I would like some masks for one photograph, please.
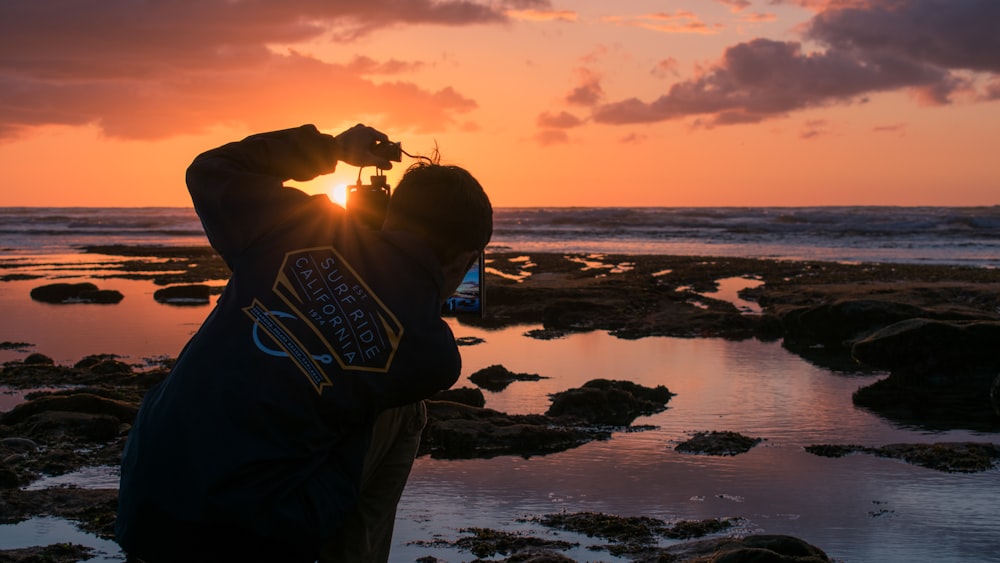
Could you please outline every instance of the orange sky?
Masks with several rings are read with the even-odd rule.
[[[483,183],[496,206],[713,205],[1000,205],[1000,33],[1000,3],[995,0],[722,0],[651,1],[561,0],[350,0],[319,2],[311,0],[51,0],[0,4],[0,205],[189,206],[183,182],[185,166],[201,151],[255,132],[311,123],[332,134],[360,121],[385,131],[412,153],[429,152],[436,142],[444,161],[466,166]],[[346,167],[301,187],[324,194],[356,179],[357,169]]]

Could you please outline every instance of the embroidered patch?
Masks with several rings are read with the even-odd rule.
[[[333,247],[320,247],[287,253],[272,288],[291,311],[268,310],[259,299],[243,311],[254,320],[254,342],[261,350],[272,355],[287,356],[310,380],[318,392],[330,384],[333,362],[341,369],[384,373],[389,369],[403,332],[403,327],[394,315]],[[268,346],[259,338],[261,332],[267,335],[279,349]]]

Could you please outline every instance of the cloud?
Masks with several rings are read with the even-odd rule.
[[[567,112],[563,111],[556,114],[545,112],[539,115],[537,119],[537,124],[541,127],[547,128],[566,129],[576,127],[584,123],[581,119]]]
[[[841,2],[816,15],[806,27],[805,38],[815,41],[825,49],[806,53],[799,42],[759,38],[727,48],[722,58],[691,79],[672,85],[666,93],[649,103],[633,97],[594,107],[593,120],[605,123],[631,123],[661,121],[699,115],[699,122],[710,126],[756,122],[808,108],[859,101],[872,93],[910,89],[922,103],[949,104],[954,94],[971,88],[968,72],[995,73],[1000,71],[1000,34],[995,33],[995,23],[1000,20],[1000,2],[988,0],[869,0],[862,8],[858,2]],[[991,82],[980,99],[989,99],[996,82]]]
[[[1000,73],[1000,1],[989,0],[872,0],[870,7],[829,10],[814,16],[806,35],[834,49],[856,54],[860,58],[877,58],[927,63],[943,68]]]
[[[724,26],[720,24],[705,24],[695,13],[684,10],[678,10],[673,13],[659,12],[633,17],[611,16],[604,17],[603,21],[620,25],[635,27],[665,33],[687,33],[710,34],[718,33]]]
[[[679,70],[679,62],[674,57],[668,57],[657,62],[651,72],[652,75],[660,78],[675,77],[679,75],[678,68]]]
[[[362,56],[347,64],[329,64],[302,53],[279,51],[272,47],[331,37],[354,37],[390,26],[408,24],[467,25],[509,22],[505,12],[509,7],[545,9],[547,0],[492,2],[464,0],[343,0],[331,3],[311,0],[200,0],[194,3],[171,0],[48,0],[44,2],[0,2],[0,52],[7,54],[0,59],[0,139],[39,126],[96,124],[108,136],[149,139],[198,132],[217,125],[240,123],[252,126],[287,120],[304,122],[334,112],[345,115],[361,113],[384,116],[400,126],[426,130],[456,123],[456,115],[475,107],[475,102],[448,88],[432,92],[407,82],[376,83],[364,77],[417,70],[421,63],[392,60],[379,62]]]
[[[721,3],[730,7],[733,12],[738,12],[743,10],[751,6],[751,2],[748,0],[717,0]]]
[[[527,9],[525,10],[509,10],[504,13],[508,16],[513,19],[531,21],[547,21],[570,22],[576,22],[578,18],[577,12],[566,10],[545,10]]]
[[[540,145],[545,146],[568,143],[570,139],[568,135],[564,130],[558,129],[544,129],[535,134],[534,138]]]
[[[601,83],[601,77],[597,72],[584,67],[577,69],[576,73],[578,77],[579,85],[574,88],[565,98],[566,102],[573,105],[584,106],[593,106],[602,100],[604,96],[604,92]]]

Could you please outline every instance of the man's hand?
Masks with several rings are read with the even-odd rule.
[[[372,149],[377,143],[389,142],[388,136],[375,129],[362,124],[358,124],[334,137],[336,159],[358,167],[374,166],[380,169],[387,170],[392,168],[392,163],[385,158],[372,153]]]

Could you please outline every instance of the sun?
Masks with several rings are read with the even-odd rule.
[[[332,186],[328,195],[329,198],[335,203],[346,208],[346,204],[348,189],[347,183],[339,183]]]

